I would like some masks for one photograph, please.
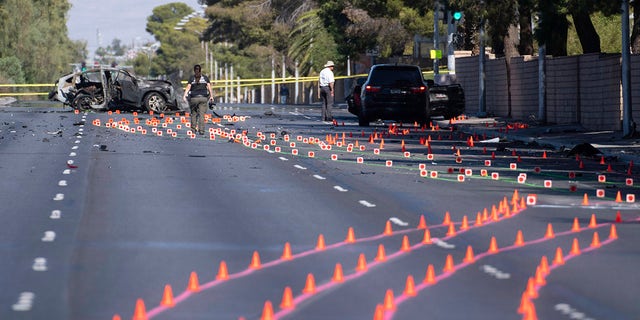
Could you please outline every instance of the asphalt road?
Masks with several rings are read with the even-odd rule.
[[[639,236],[640,208],[634,200],[638,175],[623,162],[601,164],[598,159],[570,156],[551,149],[507,142],[479,143],[492,137],[476,137],[472,147],[467,134],[446,128],[417,128],[410,124],[398,127],[380,123],[364,129],[343,109],[335,111],[337,123],[322,123],[318,107],[241,105],[217,108],[226,117],[208,125],[212,133],[189,137],[183,114],[78,113],[55,107],[7,107],[0,109],[0,201],[2,205],[0,242],[0,319],[395,319],[530,319],[534,312],[539,319],[636,319],[640,313]]]

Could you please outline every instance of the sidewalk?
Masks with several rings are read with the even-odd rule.
[[[456,121],[452,124],[458,130],[466,133],[482,135],[489,137],[500,137],[500,141],[519,142],[529,145],[537,145],[541,147],[569,153],[571,149],[580,144],[587,143],[599,150],[607,159],[616,159],[623,164],[632,161],[636,164],[640,163],[640,137],[624,138],[621,131],[590,131],[577,124],[573,125],[534,125],[501,118],[471,118]],[[448,128],[450,125],[448,120],[437,120],[439,127]]]

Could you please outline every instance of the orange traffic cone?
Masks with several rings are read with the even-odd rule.
[[[294,307],[293,297],[291,288],[287,286],[284,290],[282,300],[280,306],[281,309],[293,309]]]
[[[376,307],[373,320],[383,320],[384,318],[384,308],[382,304],[377,304]]]
[[[175,305],[173,298],[172,288],[168,283],[164,288],[163,296],[161,301],[161,305],[167,307],[174,307]]]
[[[425,278],[423,281],[423,283],[428,284],[433,284],[436,282],[435,277],[435,273],[434,268],[432,264],[429,264],[426,272]]]
[[[134,313],[133,320],[147,320],[146,310],[144,302],[142,299],[137,299],[136,302]]]
[[[570,254],[575,255],[580,255],[581,251],[580,250],[579,244],[577,238],[574,238],[572,243],[572,247],[570,253]]]
[[[490,253],[494,253],[498,252],[498,249],[496,239],[493,235],[490,240],[490,243],[488,251]]]
[[[200,290],[199,286],[198,277],[195,271],[190,273],[187,290],[193,292],[197,292]]]
[[[229,277],[228,273],[228,269],[225,261],[221,261],[219,265],[219,268],[218,273],[216,277],[217,280],[227,280]]]
[[[272,303],[271,302],[267,300],[264,305],[262,315],[260,319],[261,320],[272,320],[274,319],[274,315]]]
[[[411,247],[407,235],[404,235],[402,240],[401,251],[405,252],[409,252],[411,249]]]
[[[547,239],[553,238],[555,237],[552,225],[551,223],[548,223],[547,230],[545,236],[545,238],[549,238]]]
[[[292,258],[291,247],[289,242],[286,242],[284,246],[283,253],[281,259],[286,260],[291,260]]]
[[[587,206],[589,205],[589,201],[587,193],[584,193],[582,204],[583,206]]]
[[[522,230],[518,230],[517,232],[516,239],[514,245],[516,246],[520,246],[524,245],[524,242]]]
[[[622,201],[621,192],[619,191],[618,190],[615,201],[617,203],[621,203]]]
[[[417,228],[419,229],[423,229],[427,228],[427,226],[424,215],[421,215],[420,218],[419,223]]]
[[[601,244],[599,238],[598,232],[594,232],[592,241],[591,246],[592,247],[597,248],[601,246]]]
[[[319,234],[318,237],[317,241],[316,250],[321,251],[326,249],[325,241],[324,238],[323,234]]]
[[[393,291],[390,289],[388,289],[385,294],[384,303],[384,309],[389,311],[393,311],[396,310]]]
[[[432,242],[429,229],[425,229],[423,238],[422,243],[425,244],[431,244]]]
[[[597,226],[597,224],[595,214],[592,214],[590,220],[589,226],[587,227],[592,228],[596,228]]]
[[[463,215],[462,224],[461,222],[460,230],[467,230],[469,228],[468,223],[468,219],[466,215],[464,217]]]
[[[393,233],[391,223],[389,220],[387,220],[385,226],[385,228],[383,234],[386,235],[392,235]]]
[[[413,297],[416,296],[415,284],[414,279],[412,275],[408,275],[406,281],[406,283],[404,293],[407,296]]]
[[[340,263],[336,263],[333,276],[332,279],[333,282],[337,282],[339,283],[344,281],[343,271],[342,266]]]
[[[450,214],[447,210],[447,212],[445,212],[444,218],[442,224],[445,225],[451,224],[451,221]]]
[[[575,232],[579,232],[581,230],[578,219],[577,217],[574,217],[573,224],[571,231]]]
[[[315,293],[316,288],[315,287],[315,280],[313,274],[309,273],[307,276],[305,286],[303,290],[303,293],[307,294],[311,294]]]
[[[473,250],[471,246],[469,245],[467,248],[465,257],[463,261],[466,263],[473,263],[475,259],[474,256]]]
[[[375,258],[376,261],[380,261],[381,262],[386,260],[385,248],[384,248],[383,244],[379,244],[378,248],[377,255]]]
[[[453,257],[450,255],[452,254],[448,254],[446,258],[445,265],[443,269],[444,272],[452,272],[454,269]]]
[[[539,296],[538,295],[535,285],[535,281],[534,279],[530,277],[527,282],[526,292],[529,297],[535,299]]]
[[[563,265],[564,263],[564,259],[562,249],[559,247],[557,247],[555,257],[553,261],[553,264],[556,265]]]
[[[251,262],[249,268],[252,269],[260,269],[261,267],[261,263],[259,253],[256,251],[254,251],[252,257]]]
[[[455,225],[452,223],[451,222],[448,226],[448,230],[446,234],[447,237],[452,237],[456,235]]]
[[[367,271],[367,264],[365,256],[361,253],[358,258],[356,269],[357,272]]]
[[[540,264],[540,271],[545,275],[549,274],[549,267],[548,258],[545,256],[544,255],[541,259]]]
[[[610,228],[610,232],[609,239],[618,239],[617,230],[617,229],[615,225],[616,224],[612,224]]]
[[[355,236],[353,227],[349,227],[346,239],[345,240],[346,243],[354,243],[355,241]]]

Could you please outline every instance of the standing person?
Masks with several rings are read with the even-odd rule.
[[[333,121],[332,113],[332,109],[334,104],[334,83],[335,83],[333,71],[334,67],[333,61],[327,61],[320,73],[319,77],[320,95],[323,100],[322,113],[322,121]]]
[[[286,104],[289,93],[289,91],[288,87],[284,84],[282,84],[280,88],[280,104]]]
[[[204,116],[208,107],[208,101],[213,101],[213,93],[209,78],[201,73],[201,65],[194,65],[194,75],[190,77],[184,93],[183,100],[189,103],[191,115],[191,129],[197,132],[201,135],[203,135],[205,131],[205,127]]]

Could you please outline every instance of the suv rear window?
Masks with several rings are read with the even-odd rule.
[[[423,79],[419,69],[413,67],[391,66],[380,66],[382,67],[377,67],[372,70],[369,80],[369,85],[383,86],[404,85],[423,85]]]

